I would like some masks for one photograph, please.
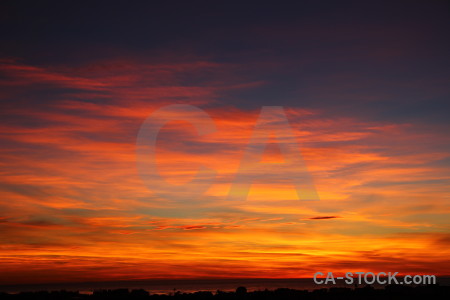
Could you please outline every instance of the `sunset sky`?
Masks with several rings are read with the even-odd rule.
[[[113,2],[1,1],[0,10],[0,284],[15,284],[170,278],[289,278],[312,277],[315,272],[363,271],[450,275],[450,38],[450,4],[446,1],[300,1],[238,4],[227,1],[185,1]],[[296,140],[298,153],[303,159],[318,196],[318,201],[299,200],[291,180],[305,175],[304,168],[281,169],[286,160],[277,143],[286,139],[269,134],[262,161],[274,171],[264,180],[254,182],[245,201],[231,201],[227,197],[263,106],[282,106]],[[217,130],[200,136],[193,125],[176,114],[159,132],[155,157],[162,177],[174,187],[169,198],[147,187],[139,175],[136,147],[140,127],[151,114],[171,104],[190,104],[209,114]],[[187,187],[201,165],[216,171],[216,177],[203,196],[185,199],[181,186]],[[271,122],[266,129],[276,129]]]

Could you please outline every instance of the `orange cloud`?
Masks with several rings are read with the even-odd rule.
[[[48,69],[11,62],[4,63],[0,69],[7,77],[7,90],[1,97],[20,96],[23,88],[37,92],[30,103],[40,100],[46,83],[61,91],[56,97],[34,107],[15,105],[6,106],[3,112],[10,118],[0,126],[0,162],[2,166],[0,192],[1,281],[6,284],[36,282],[192,277],[310,277],[314,272],[323,270],[340,272],[359,270],[444,274],[448,268],[448,203],[449,153],[441,145],[449,141],[449,136],[441,131],[426,130],[418,124],[396,124],[352,118],[330,118],[326,112],[293,107],[285,110],[300,144],[300,148],[321,200],[313,203],[299,201],[289,179],[298,175],[300,169],[278,174],[275,167],[268,182],[254,182],[246,202],[230,203],[226,197],[260,111],[216,105],[222,91],[251,88],[265,83],[251,81],[241,84],[221,73],[234,67],[203,62],[169,65],[142,65],[131,62],[110,62],[73,69]],[[174,185],[174,199],[164,199],[146,188],[137,174],[135,152],[136,134],[146,117],[161,106],[174,103],[184,103],[202,106],[211,115],[218,129],[215,133],[199,137],[191,125],[181,121],[170,122],[161,131],[158,142],[157,158],[161,175]],[[218,175],[202,201],[176,202],[177,186],[187,183],[202,165],[215,169]],[[226,78],[194,86],[177,82],[178,77],[207,71]],[[268,160],[275,159],[280,153],[267,151]]]

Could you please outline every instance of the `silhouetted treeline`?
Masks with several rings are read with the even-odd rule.
[[[245,287],[238,287],[235,292],[228,292],[218,291],[214,293],[206,291],[202,291],[191,293],[176,292],[168,294],[152,294],[145,290],[140,289],[136,290],[118,289],[112,290],[97,290],[90,294],[85,294],[77,292],[65,291],[53,291],[23,292],[15,294],[0,293],[0,299],[23,300],[37,300],[41,299],[56,300],[125,300],[178,299],[182,300],[211,299],[219,300],[236,299],[260,300],[271,299],[289,300],[292,299],[318,300],[327,299],[381,299],[385,300],[412,299],[449,299],[450,293],[450,286],[428,285],[430,286],[387,286],[383,289],[375,289],[369,286],[362,288],[337,288],[319,289],[311,291],[282,288],[274,290],[269,290],[248,292]]]

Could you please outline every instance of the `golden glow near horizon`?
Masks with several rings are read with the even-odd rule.
[[[301,171],[294,168],[269,180],[253,184],[245,201],[228,201],[227,197],[260,111],[214,105],[214,100],[223,90],[246,89],[246,85],[192,87],[142,84],[143,77],[153,81],[160,76],[173,76],[181,69],[215,68],[214,64],[201,62],[184,65],[146,65],[123,62],[125,72],[111,74],[100,70],[48,70],[11,61],[3,63],[1,70],[13,79],[17,87],[30,87],[45,84],[68,90],[64,97],[45,109],[24,108],[8,111],[13,117],[27,118],[30,123],[5,122],[1,125],[1,147],[0,284],[72,281],[142,279],[146,278],[311,277],[317,271],[365,271],[449,275],[449,152],[440,146],[450,141],[448,133],[436,130],[430,125],[366,121],[357,117],[334,117],[325,110],[310,110],[288,106],[285,110],[319,197],[320,201],[299,201],[290,179]],[[215,170],[218,177],[205,193],[204,199],[181,202],[160,197],[147,188],[139,177],[136,166],[135,141],[142,122],[156,109],[178,102],[180,97],[188,97],[187,104],[202,106],[215,122],[217,131],[200,137],[191,124],[181,121],[170,122],[162,128],[157,143],[156,159],[160,173],[170,184],[186,184],[202,165]],[[283,160],[275,141],[270,139],[262,161],[279,165]],[[5,90],[3,97],[8,97],[12,90]],[[247,83],[249,87],[264,83]]]

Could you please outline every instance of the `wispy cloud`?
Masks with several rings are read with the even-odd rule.
[[[338,216],[316,216],[318,217],[314,217],[308,218],[311,220],[325,220],[332,219],[341,218]]]
[[[38,276],[42,281],[112,279],[185,276],[250,277],[290,277],[311,276],[313,270],[324,268],[340,271],[351,268],[386,271],[394,266],[401,272],[418,272],[434,269],[436,273],[446,265],[448,220],[449,138],[447,132],[436,130],[433,124],[368,120],[363,117],[333,114],[328,110],[290,106],[285,110],[300,144],[300,150],[312,175],[321,201],[311,203],[299,201],[289,179],[298,176],[299,170],[293,169],[279,175],[275,166],[270,182],[254,182],[246,202],[230,203],[226,197],[252,132],[260,110],[236,108],[220,101],[221,96],[232,91],[248,91],[269,84],[264,80],[253,80],[241,74],[242,66],[214,63],[204,60],[173,64],[141,64],[130,60],[106,61],[86,66],[36,67],[12,60],[3,62],[0,70],[6,79],[2,84],[2,114],[5,120],[0,126],[1,149],[0,222],[2,241],[1,281],[7,283],[27,282]],[[168,123],[161,132],[158,141],[157,161],[161,175],[174,185],[187,183],[202,165],[215,169],[218,175],[203,201],[192,200],[181,203],[159,197],[145,187],[136,171],[135,142],[139,127],[148,115],[163,105],[181,103],[200,106],[210,114],[217,126],[217,132],[200,137],[191,125],[181,121]],[[275,158],[279,153],[267,151],[266,156]]]

